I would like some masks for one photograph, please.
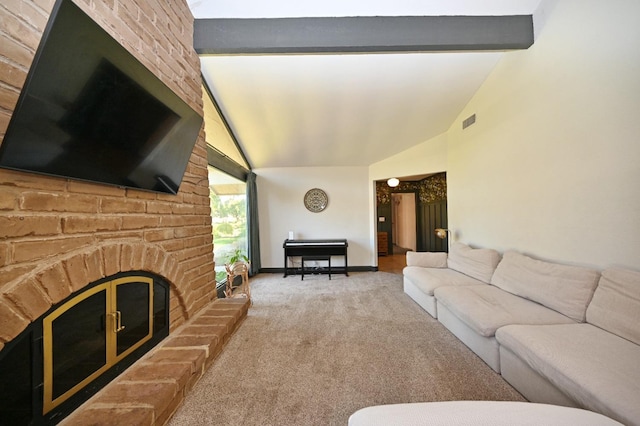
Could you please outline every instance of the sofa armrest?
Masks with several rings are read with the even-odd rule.
[[[418,252],[408,251],[406,254],[406,258],[407,266],[416,266],[428,268],[447,268],[447,252]]]

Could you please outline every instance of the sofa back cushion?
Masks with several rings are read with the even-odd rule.
[[[622,269],[608,269],[603,272],[591,302],[588,307],[586,315],[587,322],[640,345],[640,272]]]
[[[446,252],[419,252],[407,251],[406,254],[406,260],[407,266],[417,266],[427,268],[447,268],[447,257],[448,257]]]
[[[584,322],[587,308],[598,282],[599,272],[593,269],[575,266],[565,265],[533,259],[513,251],[505,253],[492,278],[491,284],[518,296],[534,301],[563,314],[579,322]]]
[[[472,248],[465,244],[458,242],[454,242],[451,247],[447,261],[448,268],[455,270],[484,282],[489,283],[498,263],[500,262],[500,255],[496,250],[486,248],[478,249]]]

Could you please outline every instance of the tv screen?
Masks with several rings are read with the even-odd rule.
[[[202,118],[149,70],[70,0],[57,0],[0,148],[0,167],[171,194],[177,193],[202,124]]]

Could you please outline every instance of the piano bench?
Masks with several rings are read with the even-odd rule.
[[[304,280],[305,270],[305,261],[327,261],[328,263],[328,270],[329,280],[331,280],[331,256],[327,255],[315,255],[311,256],[302,256],[301,265],[301,280]]]

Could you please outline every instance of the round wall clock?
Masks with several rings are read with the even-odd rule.
[[[310,211],[315,213],[323,211],[327,207],[328,203],[328,197],[326,193],[322,190],[317,188],[313,188],[306,192],[304,199],[304,204],[306,208]]]

